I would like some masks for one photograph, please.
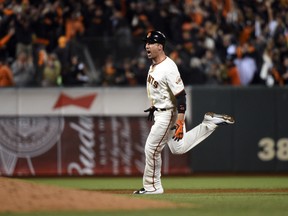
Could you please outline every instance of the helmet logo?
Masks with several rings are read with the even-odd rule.
[[[148,32],[147,37],[148,39],[151,35],[151,32]]]

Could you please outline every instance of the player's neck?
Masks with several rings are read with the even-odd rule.
[[[162,62],[166,59],[166,56],[164,52],[163,54],[156,57],[157,58],[152,59],[152,65],[154,66],[161,63]]]

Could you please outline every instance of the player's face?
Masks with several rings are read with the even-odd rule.
[[[162,48],[161,49],[162,45],[161,44],[155,43],[146,43],[145,48],[147,55],[147,56],[149,59],[153,59],[157,57],[159,54]]]

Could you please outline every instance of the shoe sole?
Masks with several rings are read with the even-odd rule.
[[[215,118],[220,118],[224,120],[224,122],[220,124],[226,124],[224,123],[229,124],[234,124],[235,122],[234,118],[228,115],[224,114],[217,114],[212,112],[209,112],[205,114],[208,115],[212,117],[212,118],[217,117]]]
[[[134,191],[133,194],[138,195],[154,195],[155,193],[155,195],[159,194],[163,194],[164,192],[164,190],[160,190],[158,191]]]

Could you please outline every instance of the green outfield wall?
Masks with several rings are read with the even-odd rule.
[[[202,120],[203,114],[208,111],[212,111],[218,113],[227,113],[233,115],[236,121],[235,125],[231,126],[222,126],[218,128],[214,134],[190,152],[190,164],[191,168],[194,172],[201,171],[219,171],[248,172],[252,171],[263,172],[288,172],[288,88],[244,87],[246,88],[224,87],[192,87],[191,92],[192,103],[191,107],[192,119],[192,127]]]

